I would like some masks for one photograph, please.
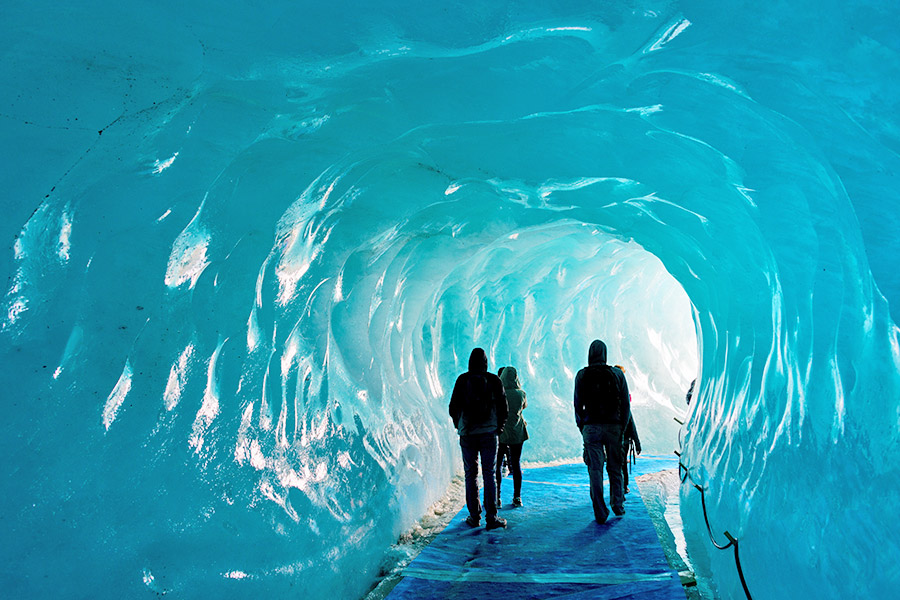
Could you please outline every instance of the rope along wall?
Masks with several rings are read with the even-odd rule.
[[[679,474],[682,484],[689,479],[692,486],[700,492],[704,519],[709,537],[711,542],[717,549],[725,550],[733,546],[736,567],[742,586],[748,600],[752,600],[741,566],[739,554],[739,540],[734,537],[726,530],[723,533],[729,542],[723,545],[717,542],[712,530],[709,520],[705,498],[705,488],[697,484],[691,476],[688,467],[682,463],[682,453],[676,450],[675,453],[679,458]],[[681,431],[679,431],[679,446],[682,446]],[[683,426],[683,422],[676,418],[675,421]]]

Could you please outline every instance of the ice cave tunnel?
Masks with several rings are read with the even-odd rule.
[[[895,321],[900,300],[900,26],[895,3],[863,0],[777,3],[665,0],[284,2],[59,2],[6,0],[1,8],[0,113],[4,297],[0,323],[3,483],[0,495],[0,595],[10,598],[286,598],[362,598],[374,583],[388,548],[442,495],[461,462],[447,408],[449,389],[474,345],[486,348],[492,367],[517,364],[530,397],[528,461],[577,459],[580,445],[571,414],[571,383],[594,337],[609,341],[611,359],[626,366],[647,451],[667,454],[679,447],[692,479],[705,487],[710,519],[740,538],[744,572],[756,598],[886,598],[900,585],[900,549],[893,528],[900,505],[900,345]],[[720,597],[743,598],[730,553],[709,553]],[[686,532],[705,531],[695,489],[683,486],[680,506]],[[683,394],[695,376],[699,387],[689,407]]]

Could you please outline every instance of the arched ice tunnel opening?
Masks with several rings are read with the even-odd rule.
[[[487,349],[491,367],[516,364],[529,395],[527,460],[577,459],[581,449],[571,414],[572,381],[595,337],[608,341],[611,360],[626,367],[645,452],[668,453],[679,443],[676,418],[685,419],[682,459],[692,479],[704,486],[711,520],[741,539],[743,569],[757,598],[793,597],[809,589],[834,598],[866,590],[877,598],[898,583],[897,544],[882,534],[898,504],[898,335],[887,300],[896,300],[897,153],[894,73],[900,64],[886,4],[837,4],[816,10],[836,17],[808,25],[803,10],[782,8],[760,19],[754,7],[716,8],[701,2],[544,6],[523,2],[464,7],[449,20],[441,7],[310,5],[138,7],[95,2],[78,12],[13,2],[4,21],[3,93],[5,270],[7,282],[0,344],[5,395],[2,584],[15,596],[57,596],[60,589],[111,595],[279,596],[296,589],[314,597],[361,597],[372,584],[388,547],[441,495],[460,464],[447,406],[449,390],[474,345]],[[743,597],[730,553],[711,553],[711,567],[721,597]],[[706,535],[696,493],[686,485],[681,494],[685,531]],[[700,383],[689,411],[682,398],[693,377]]]

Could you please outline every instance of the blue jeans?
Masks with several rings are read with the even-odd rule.
[[[595,519],[602,524],[609,517],[609,510],[604,502],[603,469],[605,460],[610,490],[610,504],[614,510],[622,510],[624,503],[623,476],[623,426],[608,424],[586,424],[582,430],[584,449],[584,461],[587,465],[590,484],[590,492]]]
[[[497,497],[494,475],[498,443],[496,433],[485,433],[481,434],[459,436],[462,454],[465,478],[466,502],[469,514],[474,518],[480,520],[482,508],[478,498],[478,459],[480,454],[482,464],[482,476],[484,483],[484,505],[487,521],[496,519],[497,511],[496,501]]]

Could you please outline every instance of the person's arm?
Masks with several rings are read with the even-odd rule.
[[[497,434],[499,435],[505,427],[509,412],[508,402],[502,382],[497,377],[495,384],[495,400],[497,420]]]
[[[524,410],[527,406],[527,396],[523,389],[522,391],[521,389],[522,395],[522,409]]]
[[[633,420],[630,414],[629,414],[626,425],[624,431],[624,437],[626,442],[631,439],[634,439],[634,431]]]
[[[582,378],[582,371],[579,371],[576,375],[574,383],[574,406],[575,422],[580,431],[583,427],[586,419],[586,416],[581,398],[579,398],[579,390]]]
[[[629,416],[628,425],[625,436],[626,440],[631,439],[634,443],[636,453],[639,454],[641,453],[641,445],[639,439],[635,421],[634,421],[633,414]]]
[[[456,380],[449,405],[449,413],[453,421],[455,429],[459,429],[459,422],[461,415],[464,391],[461,384],[463,376],[459,376]]]
[[[619,414],[619,421],[627,426],[627,421],[630,415],[630,395],[628,389],[627,382],[624,373],[618,370],[620,382]]]

